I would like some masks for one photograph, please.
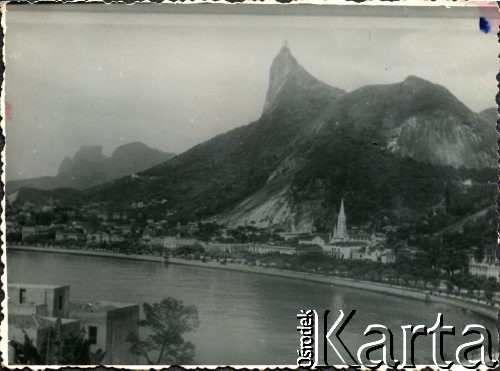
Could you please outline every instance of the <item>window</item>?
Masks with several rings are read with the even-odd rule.
[[[26,289],[22,288],[19,291],[19,303],[22,304],[26,302]]]
[[[63,309],[63,295],[59,295],[58,298],[58,308],[61,312]]]
[[[97,342],[97,327],[95,326],[88,326],[88,337],[90,344],[96,344]]]

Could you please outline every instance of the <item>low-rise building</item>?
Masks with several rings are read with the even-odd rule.
[[[126,240],[124,236],[118,231],[116,231],[111,233],[109,239],[111,243],[116,243],[123,242]]]
[[[86,234],[87,242],[90,244],[106,244],[110,242],[110,234],[106,232],[100,231],[91,231],[93,232],[89,232]]]
[[[28,240],[33,237],[37,237],[44,236],[48,235],[50,232],[50,230],[48,226],[38,225],[36,226],[26,226],[22,227],[22,240],[24,241]]]
[[[160,237],[155,237],[151,238],[149,242],[150,246],[165,249],[175,249],[177,246],[176,237],[172,236],[158,236]]]
[[[294,247],[289,246],[273,245],[264,245],[258,244],[256,245],[250,245],[248,249],[249,253],[259,254],[263,254],[276,253],[288,255],[293,255],[297,253],[297,249]]]
[[[313,239],[309,240],[305,239],[299,240],[299,245],[308,246],[319,246],[321,247],[325,245],[326,243],[324,239],[320,236],[315,236]]]
[[[108,220],[109,218],[109,213],[106,211],[100,211],[97,215],[98,219],[103,220]]]
[[[95,361],[110,364],[134,364],[138,362],[136,356],[130,353],[129,335],[138,336],[140,308],[138,304],[101,301],[77,302],[70,302],[70,286],[64,285],[46,285],[11,283],[8,286],[8,317],[9,339],[24,343],[24,332],[29,336],[37,350],[42,351],[46,358],[42,361],[48,364],[56,364],[59,348],[69,336],[80,334],[83,328],[86,337],[90,342],[90,355]],[[104,354],[104,359],[99,359]]]
[[[14,341],[23,344],[25,339],[25,334],[30,339],[42,358],[41,361],[44,364],[57,364],[66,339],[76,336],[80,331],[80,324],[78,320],[39,316],[32,314],[9,314],[8,321],[8,335],[9,341]]]
[[[126,212],[122,211],[113,211],[111,214],[111,219],[114,220],[127,220],[128,216]]]
[[[472,275],[477,276],[483,277],[489,279],[489,278],[493,279],[498,282],[500,282],[500,267],[495,258],[493,254],[489,254],[479,261],[472,255],[469,256],[469,271]]]
[[[375,262],[379,262],[385,264],[395,263],[396,261],[396,255],[392,249],[379,247],[381,248],[373,248],[369,249],[366,253],[366,257],[367,259]]]
[[[204,244],[200,242],[200,241],[194,238],[189,238],[177,237],[176,240],[176,247],[189,246],[201,244],[202,245]]]
[[[139,305],[134,304],[104,301],[93,301],[91,302],[72,302],[70,308],[70,314],[72,318],[78,319],[85,332],[90,344],[92,352],[105,352],[103,363],[108,364],[137,364],[137,357],[130,352],[130,344],[128,340],[130,336],[138,336],[139,332],[138,326],[140,310]]]
[[[67,318],[69,311],[70,286],[66,285],[46,285],[32,284],[8,283],[8,306],[9,314],[33,314],[59,318]]]
[[[322,247],[324,253],[329,255],[334,258],[339,259],[363,259],[367,246],[366,242],[362,242],[342,241],[344,242],[339,242],[327,244]]]
[[[145,238],[145,235],[143,235],[142,239],[144,243],[145,243],[153,247],[159,247],[157,248],[167,249],[171,250],[179,247],[188,246],[199,245],[204,246],[204,243],[196,239],[192,238],[183,238],[172,236],[160,236],[152,237],[148,235],[149,239]]]
[[[76,228],[67,228],[69,229],[57,230],[55,236],[55,240],[60,242],[65,241],[85,241],[87,240],[87,236],[84,230]]]
[[[12,221],[6,221],[6,232],[9,233],[15,234],[20,233],[22,233],[22,229],[19,225]]]
[[[249,250],[249,244],[244,244],[222,243],[208,243],[206,247],[207,252],[214,253],[220,252],[225,253],[237,253],[248,252]]]

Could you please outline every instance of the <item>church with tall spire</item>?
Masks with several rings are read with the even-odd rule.
[[[320,246],[323,252],[335,258],[341,259],[368,260],[377,261],[386,263],[395,261],[395,256],[392,250],[384,247],[385,235],[375,234],[374,232],[370,233],[362,233],[359,228],[352,228],[350,233],[347,224],[347,217],[345,207],[344,199],[342,196],[339,211],[336,221],[328,237],[328,242],[317,236],[312,240],[299,240],[299,244],[306,245],[316,245]]]
[[[338,216],[336,225],[334,225],[333,231],[334,232],[330,234],[330,242],[344,241],[348,240],[347,224],[344,206],[344,201],[343,197],[342,197],[340,209]]]
[[[346,242],[369,242],[373,241],[374,236],[367,233],[358,233],[360,232],[349,233],[347,225],[347,220],[344,203],[344,198],[342,197],[336,223],[334,224],[331,232],[329,236],[329,243],[332,244]]]

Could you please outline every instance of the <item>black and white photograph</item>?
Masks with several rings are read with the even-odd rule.
[[[93,365],[159,367],[168,365],[341,366],[411,368],[426,365],[441,368],[494,367],[498,364],[500,292],[497,207],[497,92],[499,11],[494,1],[480,5],[424,6],[345,4],[328,5],[212,4],[3,4],[5,79],[2,94],[4,187],[1,352],[3,366]]]

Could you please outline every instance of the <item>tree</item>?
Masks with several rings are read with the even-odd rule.
[[[90,344],[89,340],[85,339],[82,332],[70,335],[62,340],[58,328],[60,324],[56,323],[55,326],[49,326],[50,335],[45,343],[41,345],[41,349],[37,349],[30,338],[24,330],[24,339],[23,344],[14,340],[10,341],[10,343],[14,349],[15,353],[14,364],[33,365],[54,364],[63,365],[89,365],[93,363],[91,359]],[[97,359],[94,355],[95,360],[102,361],[102,357]]]
[[[89,340],[83,337],[81,333],[79,334],[74,334],[70,336],[63,342],[61,352],[61,358],[58,363],[64,365],[87,365],[92,364],[90,347],[91,345]]]
[[[131,344],[131,353],[144,357],[148,364],[184,364],[192,361],[194,356],[194,345],[190,342],[183,339],[182,335],[186,332],[192,331],[199,326],[198,312],[195,306],[186,306],[180,301],[173,298],[166,298],[159,303],[151,304],[145,303],[143,307],[145,319],[140,321],[140,325],[144,327],[147,332],[147,336],[143,339],[134,334],[129,337]]]
[[[22,343],[18,342],[14,340],[11,340],[10,343],[13,348],[15,352],[14,362],[15,364],[32,365],[42,364],[42,358],[31,340],[24,330],[24,342]]]
[[[497,288],[497,283],[493,280],[489,279],[485,282],[484,289],[484,295],[486,299],[490,302],[492,302],[494,294],[495,293]]]

